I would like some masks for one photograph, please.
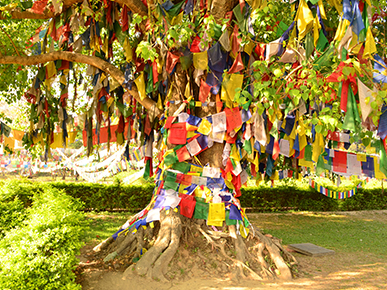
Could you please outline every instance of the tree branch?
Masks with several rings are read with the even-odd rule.
[[[86,64],[91,65],[107,73],[122,85],[125,80],[124,73],[113,65],[106,61],[94,56],[89,56],[77,53],[65,51],[57,51],[49,53],[40,55],[28,56],[2,56],[0,59],[0,64],[16,64],[28,66],[35,65],[57,60],[66,60],[72,62],[82,63]],[[142,106],[148,110],[156,110],[156,102],[149,98],[141,99],[136,89],[128,90],[128,91]]]
[[[42,14],[36,13],[29,9],[23,11],[19,8],[15,8],[14,10],[9,11],[10,15],[11,15],[11,19],[50,19],[62,13],[54,13],[47,5]],[[139,0],[111,0],[121,5],[127,5],[130,10],[134,13],[136,13],[142,16],[146,16],[148,11],[145,5]],[[66,11],[70,7],[75,4],[83,2],[82,0],[64,0],[63,5],[63,11]],[[8,19],[0,13],[0,20]]]
[[[126,5],[127,5],[130,10],[134,13],[136,13],[142,16],[144,16],[148,15],[148,11],[146,7],[142,2],[141,0],[111,0],[113,1],[121,5],[121,6],[125,4]]]

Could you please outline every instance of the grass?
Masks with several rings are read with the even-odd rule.
[[[89,226],[85,233],[84,239],[85,243],[96,244],[104,240],[109,237],[117,231],[121,225],[125,223],[132,214],[128,212],[119,212],[115,213],[109,212],[90,212],[86,214],[87,218],[90,222]]]
[[[265,214],[250,214],[250,221],[265,232],[282,239],[283,244],[302,243],[311,243],[340,252],[344,252],[351,253],[359,251],[373,253],[379,255],[387,256],[387,249],[384,244],[387,239],[387,231],[385,231],[387,223],[387,214],[380,212],[369,212],[365,211],[355,215],[342,213],[338,214],[330,213],[313,213],[309,212],[297,213],[273,214],[269,215]]]
[[[387,239],[387,231],[385,231],[387,224],[387,213],[375,211],[363,211],[355,214],[345,213],[324,213],[302,212],[271,214],[248,214],[249,219],[252,223],[265,232],[282,239],[283,244],[302,243],[312,243],[339,252],[348,253],[365,252],[387,257],[387,247],[384,246]],[[107,238],[117,231],[120,226],[129,218],[131,214],[127,212],[116,213],[102,212],[89,212],[86,217],[91,221],[84,239],[86,243],[97,243]]]

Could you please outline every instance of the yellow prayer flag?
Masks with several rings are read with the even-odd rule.
[[[125,38],[123,48],[124,48],[126,60],[128,63],[132,61],[133,55],[133,51],[130,45],[129,40],[128,38]]]
[[[312,161],[307,161],[303,158],[304,159],[298,159],[299,161],[299,166],[304,166],[309,168],[313,168],[314,165]]]
[[[181,13],[176,16],[172,18],[171,23],[172,26],[180,24],[182,22],[184,11],[181,12]]]
[[[204,52],[194,53],[193,54],[193,63],[195,68],[198,69],[202,70],[206,70],[208,66],[208,60],[207,51],[202,51]]]
[[[366,36],[365,46],[364,50],[363,57],[367,59],[372,57],[373,54],[377,52],[375,41],[371,30],[371,27],[368,27],[367,33]]]
[[[384,173],[380,171],[380,165],[378,161],[378,157],[373,157],[374,161],[375,178],[382,180],[386,178],[387,177],[383,174]]]
[[[230,156],[230,158],[232,158],[235,162],[239,162],[241,159],[241,157],[238,149],[235,143],[234,145],[233,143]]]
[[[357,161],[365,162],[367,161],[367,157],[366,154],[364,154],[358,153],[357,156]]]
[[[145,85],[144,72],[141,72],[139,76],[134,81],[137,87],[138,92],[140,96],[140,99],[143,100],[148,97],[146,95]]]
[[[312,160],[315,162],[319,161],[318,160],[318,158],[321,154],[322,150],[324,147],[324,139],[321,133],[317,133],[316,131],[315,140],[312,145]]]
[[[204,118],[201,123],[198,129],[198,132],[204,135],[209,135],[209,134],[211,131],[212,124],[206,119]]]
[[[302,40],[305,36],[308,31],[312,28],[313,24],[313,19],[314,19],[312,11],[309,8],[305,0],[299,0],[299,5],[296,16],[297,21],[297,25],[299,32],[299,40]]]
[[[223,225],[223,221],[225,221],[225,205],[222,201],[221,203],[210,203],[209,206],[209,210],[207,224],[208,225],[222,226]]]
[[[350,24],[350,21],[346,19],[342,19],[339,24],[338,28],[337,28],[335,36],[334,41],[341,41],[341,40],[344,36],[346,31]]]
[[[190,83],[191,82],[187,82],[187,85],[186,86],[184,95],[186,98],[187,99],[191,96]]]
[[[109,39],[107,35],[106,35],[103,42],[102,50],[107,58],[108,55],[108,45]]]
[[[273,180],[279,180],[279,174],[277,170],[276,169],[272,175],[271,175],[270,179]]]
[[[235,90],[238,88],[242,88],[243,80],[243,75],[241,74],[227,74],[224,78],[222,83],[221,98],[226,104],[227,108],[232,108],[233,106],[233,102],[235,94]]]
[[[239,230],[240,232],[240,233],[243,238],[247,238],[247,237],[249,233],[249,228],[244,227],[241,223],[240,226]]]
[[[318,4],[320,11],[320,12],[322,19],[328,20],[327,19],[327,15],[326,17],[325,9],[323,5],[323,1],[321,0],[319,0]]]
[[[163,110],[163,106],[162,101],[159,93],[158,97],[157,106],[158,109]]]
[[[49,79],[56,75],[56,70],[55,63],[53,61],[49,61],[51,62],[48,62],[46,66],[47,72],[47,79]]]
[[[246,45],[245,43],[244,50],[248,55],[252,55],[251,54],[256,45],[253,41],[250,40]]]
[[[321,29],[321,25],[319,21],[317,14],[314,20],[314,26],[313,30],[314,36],[314,45],[316,48],[319,38],[319,30]]]
[[[14,150],[15,144],[15,139],[11,137],[4,137],[4,146],[10,148],[8,149]]]
[[[340,16],[344,13],[343,12],[342,0],[328,0],[328,3],[336,8],[336,9]]]

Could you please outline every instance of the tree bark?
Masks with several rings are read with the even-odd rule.
[[[63,0],[63,7],[62,12],[57,13],[52,11],[48,5],[41,14],[35,12],[30,9],[23,11],[19,8],[16,8],[10,11],[9,12],[12,19],[49,19],[57,16],[61,14],[69,8],[75,4],[84,2],[82,0]],[[139,0],[112,0],[121,5],[127,5],[130,10],[134,13],[136,13],[142,16],[146,16],[148,14],[148,10],[146,6]],[[0,21],[8,18],[1,13],[0,13]]]
[[[30,65],[35,65],[57,60],[66,60],[72,62],[82,63],[86,64],[91,65],[107,73],[118,82],[122,85],[125,80],[124,73],[113,65],[106,61],[94,56],[90,56],[77,53],[73,52],[63,51],[57,51],[40,55],[28,56],[2,56],[0,59],[0,64],[17,64],[29,66]],[[159,115],[159,111],[156,107],[156,102],[149,98],[141,99],[136,89],[128,90],[128,91],[142,106],[148,110],[155,110],[155,115]]]

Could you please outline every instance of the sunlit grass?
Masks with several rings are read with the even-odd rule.
[[[90,212],[85,215],[90,222],[89,226],[85,233],[84,240],[87,243],[92,243],[94,244],[102,241],[109,237],[117,231],[120,227],[122,225],[131,217],[131,213],[127,212]]]
[[[341,252],[357,252],[359,251],[373,253],[379,255],[387,255],[387,247],[384,246],[387,239],[386,223],[387,225],[387,214],[380,213],[379,218],[365,217],[360,218],[352,215],[338,214],[305,213],[277,214],[266,215],[264,214],[250,214],[250,221],[264,231],[281,239],[284,244],[303,243],[312,243],[330,249]]]

